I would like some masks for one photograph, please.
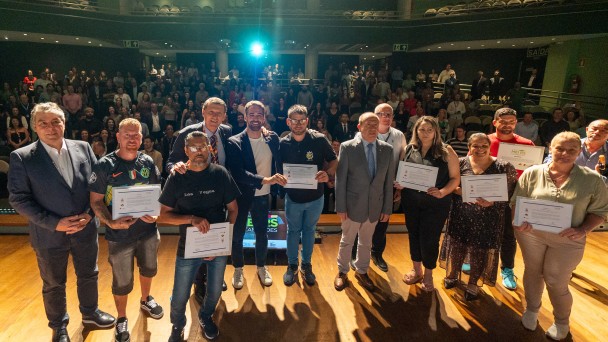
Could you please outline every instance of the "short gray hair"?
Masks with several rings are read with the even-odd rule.
[[[185,145],[188,146],[190,145],[190,141],[196,138],[202,138],[205,142],[206,146],[207,145],[209,144],[209,140],[207,135],[204,133],[200,131],[193,131],[188,134],[185,139]]]
[[[57,104],[53,102],[47,102],[41,103],[35,105],[32,111],[31,115],[30,126],[35,127],[36,118],[39,113],[51,113],[57,115],[65,125],[65,114],[61,108]]]

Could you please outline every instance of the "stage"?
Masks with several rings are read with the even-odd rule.
[[[215,316],[220,330],[219,341],[448,341],[544,341],[544,330],[552,323],[551,306],[545,292],[539,327],[534,333],[524,330],[520,323],[523,295],[522,287],[513,293],[498,285],[494,288],[484,286],[479,301],[464,302],[462,288],[446,290],[442,287],[444,269],[435,270],[435,293],[426,294],[417,286],[409,286],[401,281],[404,272],[409,270],[407,234],[389,234],[385,258],[389,265],[389,272],[385,273],[372,266],[369,273],[376,286],[376,291],[368,292],[355,281],[353,272],[349,273],[350,286],[342,292],[334,291],[333,280],[337,272],[336,259],[340,234],[328,234],[314,247],[313,268],[317,276],[317,285],[310,287],[300,281],[288,288],[282,282],[285,265],[269,265],[274,281],[274,286],[264,288],[257,279],[254,265],[245,266],[245,287],[236,292],[230,284],[233,268],[229,265],[224,276],[229,288],[223,293]],[[0,235],[0,341],[50,341],[51,331],[47,326],[41,295],[41,284],[34,254],[25,235]],[[574,304],[571,319],[571,338],[576,341],[599,341],[608,336],[608,289],[608,266],[605,261],[608,254],[608,233],[596,232],[589,235],[585,256],[571,282]],[[139,309],[139,285],[137,281],[128,305],[128,312],[131,341],[166,341],[170,333],[169,304],[173,280],[175,253],[178,237],[174,235],[162,235],[159,257],[159,271],[153,283],[152,294],[165,309],[165,315],[160,321],[145,317]],[[70,263],[67,289],[68,309],[71,319],[68,329],[72,341],[113,341],[113,329],[88,331],[83,329],[76,296],[75,277]],[[107,259],[107,242],[100,235],[99,276],[99,308],[115,314],[111,292],[111,271]],[[192,296],[188,306],[186,334],[188,341],[204,341],[196,319],[198,305]],[[522,282],[523,262],[518,252],[515,272]]]

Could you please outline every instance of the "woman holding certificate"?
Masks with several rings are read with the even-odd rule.
[[[448,145],[442,142],[438,124],[434,117],[428,116],[422,116],[415,123],[412,132],[412,139],[405,149],[401,163],[407,167],[410,178],[424,178],[424,175],[413,175],[417,172],[415,165],[424,165],[421,170],[432,168],[437,175],[434,185],[416,189],[408,186],[404,187],[396,181],[395,187],[400,190],[402,189],[401,196],[402,207],[406,217],[409,236],[410,255],[413,262],[413,269],[403,277],[403,281],[408,285],[422,283],[422,289],[428,292],[434,291],[432,270],[436,267],[441,232],[450,210],[452,193],[460,181],[458,158],[453,149]]]
[[[525,266],[523,279],[527,306],[522,316],[522,325],[529,330],[536,330],[542,295],[546,284],[550,300],[553,307],[554,323],[546,332],[547,337],[556,340],[565,339],[569,332],[569,320],[573,299],[568,287],[573,271],[582,260],[587,235],[608,217],[608,192],[600,176],[593,170],[574,164],[581,151],[580,137],[572,132],[561,132],[551,140],[550,151],[553,160],[548,164],[537,165],[526,169],[519,179],[511,201],[514,219],[513,225],[522,253]],[[554,216],[571,215],[567,228],[552,228]],[[541,200],[547,210],[539,210],[529,203]],[[546,214],[551,208],[546,203],[555,203],[555,207],[564,207],[550,215]]]
[[[466,256],[469,255],[470,270],[465,295],[465,300],[473,300],[477,298],[479,289],[484,283],[491,286],[495,285],[497,273],[501,240],[505,220],[504,216],[509,196],[513,192],[517,180],[517,173],[514,167],[508,162],[490,156],[490,140],[485,133],[475,133],[468,138],[469,155],[460,159],[460,172],[462,185],[454,191],[449,223],[443,242],[440,260],[441,266],[446,268],[447,273],[444,283],[446,289],[455,287],[459,281],[461,268]],[[489,175],[506,174],[506,185],[503,189],[504,198],[500,202],[496,193],[491,193],[493,189],[501,188],[492,184],[504,182],[505,178],[493,177]],[[465,176],[473,181],[468,182],[465,190]],[[463,190],[469,195],[473,193],[475,197],[463,196]]]

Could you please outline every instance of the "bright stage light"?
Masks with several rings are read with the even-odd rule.
[[[251,52],[253,56],[258,57],[262,55],[264,51],[263,48],[262,44],[256,42],[251,45]]]

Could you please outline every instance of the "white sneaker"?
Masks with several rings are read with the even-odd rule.
[[[546,332],[546,336],[550,339],[557,341],[559,341],[563,340],[568,336],[569,330],[569,325],[558,324],[554,323]]]
[[[271,286],[273,282],[271,275],[266,266],[262,266],[264,267],[258,267],[257,269],[257,273],[259,278],[263,285],[267,286]]]
[[[532,311],[525,310],[522,316],[522,320],[521,321],[524,328],[531,331],[535,331],[537,327],[538,321],[538,313],[530,312]]]
[[[232,286],[236,289],[240,289],[242,288],[244,284],[243,269],[242,267],[235,267],[235,268],[232,280]]]

